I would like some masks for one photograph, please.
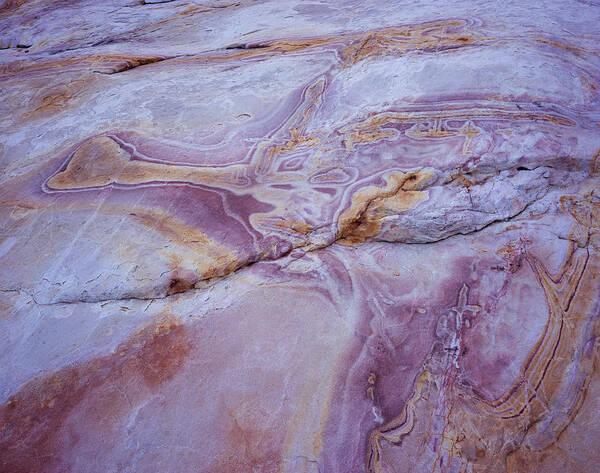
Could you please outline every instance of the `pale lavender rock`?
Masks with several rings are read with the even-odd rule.
[[[399,472],[597,472],[599,448],[600,224],[599,6],[592,1],[487,3],[475,2],[351,2],[243,1],[47,2],[5,1],[0,8],[0,166],[0,266],[0,472]]]

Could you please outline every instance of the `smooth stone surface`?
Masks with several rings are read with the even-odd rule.
[[[0,414],[0,472],[199,472],[538,473],[600,472],[600,59],[600,5],[593,1],[492,2],[236,1],[98,1],[54,2],[11,0],[0,3]]]

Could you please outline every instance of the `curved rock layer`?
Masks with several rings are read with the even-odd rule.
[[[0,292],[0,473],[68,472],[465,473],[600,473],[600,4],[594,1],[492,2],[237,1],[75,1],[11,0],[0,2]]]

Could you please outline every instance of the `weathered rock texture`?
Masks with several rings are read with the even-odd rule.
[[[495,473],[600,473],[600,5],[595,1],[316,1],[4,0],[0,5],[0,291],[0,473],[68,472]]]

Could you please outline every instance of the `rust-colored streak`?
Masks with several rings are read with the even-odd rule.
[[[314,116],[322,101],[322,96],[326,86],[326,82],[324,78],[319,78],[304,91],[302,100],[298,107],[290,117],[282,125],[282,129],[287,130],[287,136],[282,143],[271,144],[267,143],[259,145],[259,151],[258,156],[263,156],[262,161],[257,167],[257,172],[264,175],[269,169],[276,156],[292,152],[301,149],[312,147],[318,143],[318,138],[306,134],[306,128]]]
[[[64,82],[53,86],[49,89],[42,89],[41,93],[36,94],[30,101],[29,106],[29,110],[22,115],[22,120],[29,120],[49,117],[61,112],[75,105],[85,89],[95,81],[91,80],[77,80]]]
[[[64,74],[68,72],[95,72],[109,74],[121,72],[137,67],[162,61],[170,58],[165,56],[143,56],[108,54],[92,54],[92,55],[72,57],[66,57],[58,59],[44,60],[34,62],[30,61],[13,61],[0,66],[0,81],[7,80],[19,80],[24,76],[33,75],[38,76],[55,75],[56,70],[61,70]]]
[[[203,232],[192,226],[186,224],[164,212],[153,210],[138,211],[128,214],[135,221],[139,222],[150,230],[160,233],[170,241],[193,251],[197,258],[197,264],[194,268],[194,274],[177,275],[172,277],[167,294],[182,292],[184,288],[191,289],[199,279],[208,279],[226,275],[238,268],[240,264],[239,257],[234,253],[211,239]],[[173,265],[174,269],[178,266],[179,262]],[[118,208],[115,212],[119,212]]]
[[[173,321],[167,321],[145,330],[140,335],[141,340],[134,340],[132,346],[125,346],[131,353],[130,357],[133,361],[133,368],[139,371],[145,381],[151,388],[156,389],[164,383],[172,379],[183,365],[191,347],[191,341],[188,337],[186,327]],[[127,352],[123,355],[121,350],[119,356],[127,356]],[[143,361],[142,365],[137,363]]]
[[[3,16],[7,14],[12,13],[12,10],[18,9],[21,5],[25,4],[28,0],[8,0],[4,2],[3,1],[3,5],[0,8],[0,12]]]
[[[406,27],[394,27],[367,33],[355,39],[341,51],[340,55],[344,64],[354,64],[369,57],[389,54],[396,55],[402,54],[412,51],[440,51],[458,48],[473,44],[478,41],[482,41],[484,38],[469,33],[466,29],[466,22],[461,20],[451,20],[434,22]]]
[[[192,289],[197,281],[193,279],[190,280],[178,277],[173,277],[169,283],[168,289],[166,294],[168,295],[182,293]]]
[[[109,430],[120,414],[124,414],[131,406],[128,402],[125,385],[135,385],[136,393],[155,391],[172,379],[183,366],[191,348],[191,342],[187,328],[171,318],[167,317],[140,331],[118,347],[114,353],[73,366],[30,381],[0,407],[0,473],[20,473],[65,471],[62,465],[62,451],[68,451],[71,440],[61,427],[67,418],[86,398],[93,406],[93,412],[87,412],[84,421],[90,428]]]
[[[595,52],[567,42],[548,38],[540,37],[535,39],[540,43],[547,45],[566,51],[574,53],[586,53],[595,54]]]
[[[434,174],[428,170],[421,170],[413,173],[393,173],[387,179],[387,183],[385,187],[369,186],[364,188],[353,194],[351,206],[341,214],[338,221],[338,236],[342,244],[354,244],[363,242],[366,238],[378,235],[381,225],[381,220],[386,216],[409,210],[428,197],[427,192],[422,190],[423,186],[432,180]]]
[[[384,140],[393,140],[398,136],[398,132],[392,129],[380,129],[367,130],[354,132],[350,132],[344,135],[344,145],[348,150],[353,151],[356,145],[371,144],[377,143]]]
[[[312,230],[312,227],[304,221],[297,220],[292,218],[290,218],[277,222],[275,225],[280,228],[292,230],[293,232],[306,235]]]

